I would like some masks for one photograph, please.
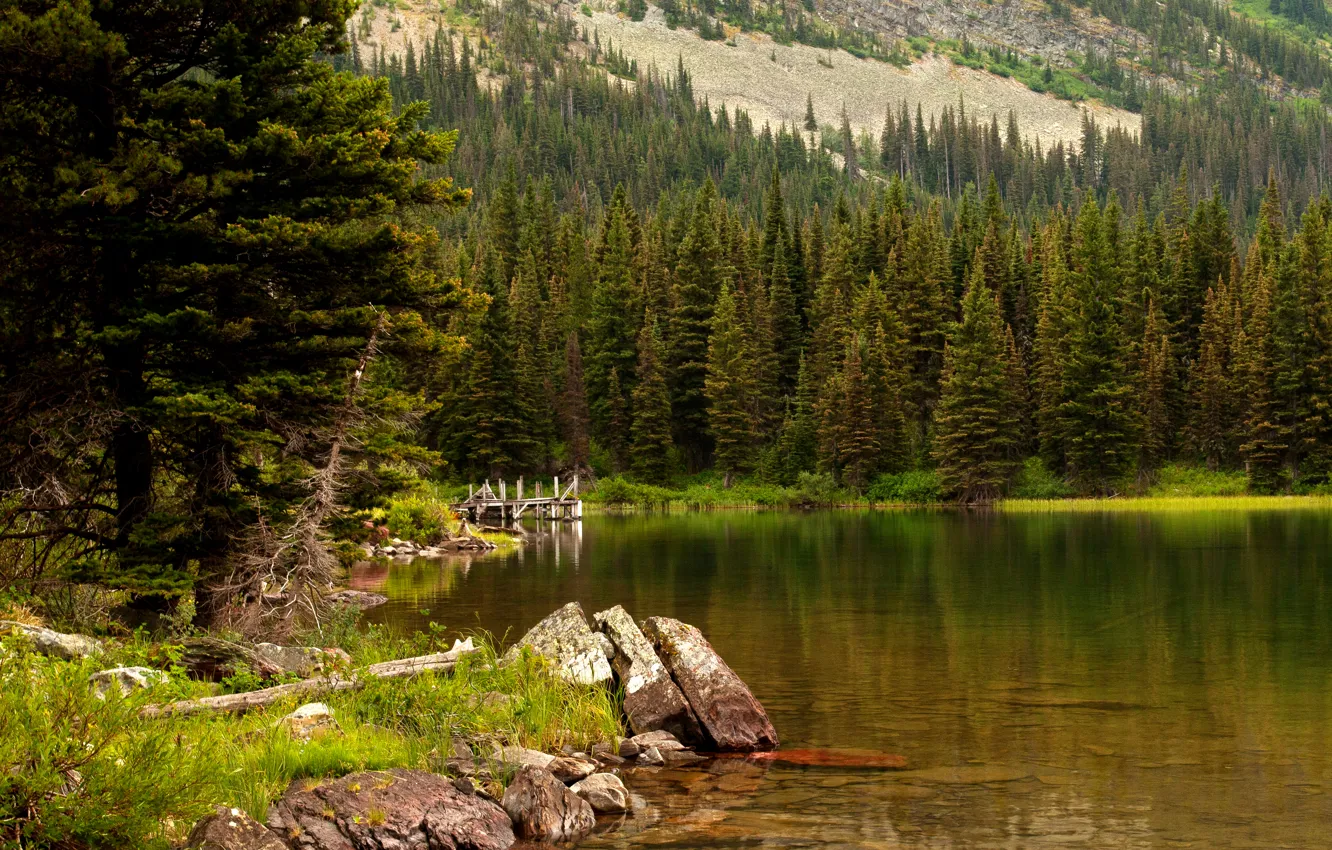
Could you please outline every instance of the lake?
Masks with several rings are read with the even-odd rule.
[[[697,625],[763,702],[786,747],[855,748],[903,754],[911,769],[899,772],[755,764],[724,759],[694,770],[640,772],[625,779],[651,808],[582,846],[945,848],[1111,847],[1314,848],[1332,844],[1332,513],[1316,511],[1034,515],[941,511],[730,512],[592,517],[513,554],[359,570],[353,581],[392,598],[372,619],[410,626],[433,620],[460,630],[481,628],[512,640],[555,608],[576,599],[589,614],[620,602],[637,618],[664,614]]]

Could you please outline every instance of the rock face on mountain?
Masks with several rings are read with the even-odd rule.
[[[697,628],[672,618],[650,617],[643,624],[643,633],[652,643],[659,657],[682,691],[708,736],[719,751],[757,751],[775,749],[779,744],[778,736],[761,705],[741,679],[734,673]]]
[[[581,607],[577,602],[571,602],[549,615],[525,634],[504,656],[505,663],[514,661],[523,647],[529,647],[535,654],[545,657],[555,665],[558,674],[569,681],[581,684],[609,683],[612,679],[612,671],[602,645],[591,630]]]
[[[683,742],[695,745],[704,744],[705,740],[697,718],[650,643],[625,609],[619,605],[594,615],[594,621],[599,629],[608,636],[615,648],[612,665],[624,689],[624,711],[635,734],[664,729]]]

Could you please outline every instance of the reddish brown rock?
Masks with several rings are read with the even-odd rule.
[[[560,842],[576,840],[595,827],[595,814],[591,806],[549,772],[540,768],[529,766],[521,769],[507,787],[502,800],[503,807],[512,819],[518,837],[529,840]]]
[[[657,654],[680,688],[711,741],[718,750],[743,752],[775,749],[779,744],[778,737],[762,706],[744,683],[715,651],[697,628],[671,618],[653,617],[643,623],[643,633],[652,643]]]
[[[303,850],[440,850],[507,850],[516,840],[507,812],[492,801],[460,791],[450,779],[425,772],[396,769],[352,774],[322,785],[296,780],[269,814],[269,828],[287,836],[293,847]]]
[[[638,734],[661,730],[669,732],[681,741],[693,745],[703,744],[706,740],[698,721],[683,694],[657,656],[652,646],[624,608],[618,605],[594,615],[595,624],[610,640],[615,649],[611,663],[624,689],[624,710],[633,731]]]
[[[287,845],[272,832],[239,809],[219,806],[215,812],[199,821],[191,832],[188,841],[189,850],[288,850]]]

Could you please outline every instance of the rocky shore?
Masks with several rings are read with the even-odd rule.
[[[519,842],[575,842],[609,819],[630,817],[645,804],[624,785],[625,771],[681,768],[723,753],[754,753],[777,748],[778,736],[759,702],[695,627],[670,618],[652,617],[638,623],[619,605],[588,618],[576,601],[548,615],[496,660],[501,668],[526,656],[539,656],[548,674],[583,686],[604,687],[623,695],[623,721],[630,734],[546,753],[485,735],[456,737],[439,772],[399,768],[294,780],[271,806],[262,825],[241,809],[223,806],[196,824],[184,846],[197,850],[400,850],[436,848],[503,850]],[[477,650],[469,642],[457,642],[451,652],[381,663],[352,672],[338,651],[264,644],[248,647],[205,637],[194,641],[189,676],[223,675],[232,666],[250,666],[298,679],[265,690],[143,707],[142,716],[150,718],[179,714],[243,712],[294,695],[310,697],[351,687],[375,677],[449,675],[460,659]],[[101,652],[98,640],[0,621],[0,632],[25,635],[36,652],[60,658],[83,658]],[[279,720],[278,727],[299,743],[342,733],[335,712],[322,702],[306,702]],[[122,695],[160,685],[167,674],[157,669],[125,667],[99,671],[90,682],[102,694],[116,687]],[[512,700],[513,694],[484,694],[486,700]]]

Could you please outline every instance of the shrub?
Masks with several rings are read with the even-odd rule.
[[[1242,471],[1210,470],[1201,466],[1173,463],[1162,467],[1158,472],[1155,481],[1148,490],[1147,495],[1161,497],[1207,497],[1243,495],[1247,490],[1247,478]]]
[[[906,472],[880,475],[870,488],[867,494],[871,501],[881,503],[895,503],[924,504],[937,503],[944,500],[937,472],[930,470],[912,470]]]
[[[384,523],[395,536],[424,545],[436,542],[444,538],[454,523],[454,517],[444,503],[419,496],[411,496],[394,500],[386,511]]]
[[[795,489],[798,503],[806,505],[819,506],[824,506],[836,504],[844,500],[846,494],[837,486],[833,476],[827,473],[800,472]]]
[[[1022,468],[1014,482],[1010,492],[1012,498],[1041,500],[1066,498],[1072,495],[1072,488],[1059,476],[1050,471],[1039,457],[1032,457],[1024,461]]]

